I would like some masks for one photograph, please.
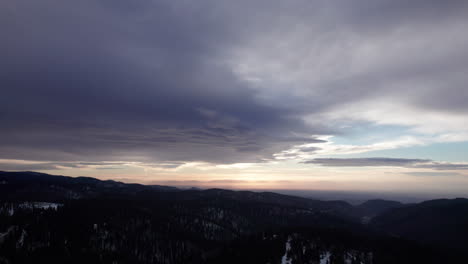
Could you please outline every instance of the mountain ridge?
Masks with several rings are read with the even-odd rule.
[[[451,247],[453,242],[463,244],[466,240],[465,233],[439,226],[440,232],[432,232],[436,239],[419,235],[439,222],[416,217],[422,211],[430,214],[434,207],[451,212],[458,210],[460,216],[468,218],[467,199],[439,199],[416,204],[404,205],[395,201],[371,200],[355,207],[343,201],[323,201],[269,192],[236,191],[215,188],[204,190],[184,190],[166,186],[151,186],[99,180],[94,178],[58,176],[32,172],[0,172],[0,264],[4,258],[10,263],[22,263],[39,259],[53,263],[112,262],[127,263],[278,263],[282,258],[291,259],[292,263],[320,263],[325,255],[331,263],[420,263],[455,263],[463,254],[459,247]],[[56,262],[50,260],[50,250],[58,253]],[[452,219],[441,214],[436,220],[443,222]],[[453,239],[444,239],[445,229]],[[371,216],[370,221],[363,223],[361,218]],[[405,232],[407,226],[417,234]],[[426,224],[418,228],[418,221]],[[245,261],[246,255],[252,259]]]

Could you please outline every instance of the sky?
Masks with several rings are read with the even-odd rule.
[[[85,176],[148,184],[254,189],[326,190],[422,193],[444,196],[465,196],[468,191],[468,40],[468,0],[404,0],[248,0],[229,1],[219,0],[79,0],[6,0],[0,2],[0,90],[0,170],[22,171],[29,170],[72,176]]]

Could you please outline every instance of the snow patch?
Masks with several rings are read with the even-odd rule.
[[[19,208],[36,209],[51,209],[56,210],[60,207],[64,205],[62,204],[57,203],[41,202],[27,202],[20,204]]]
[[[287,256],[289,251],[291,250],[291,241],[292,239],[289,235],[287,242],[286,240],[285,249],[285,253],[282,258],[281,263],[282,264],[292,264],[292,260]]]
[[[322,255],[320,257],[320,264],[329,264],[330,262],[331,253],[328,251],[327,251]]]
[[[23,229],[20,237],[17,243],[17,248],[19,248],[23,246],[25,237],[27,234],[25,230]]]
[[[0,233],[0,243],[3,243],[4,240],[7,235],[9,235],[9,233],[13,231],[14,227],[12,226],[10,227],[9,227],[5,233]]]

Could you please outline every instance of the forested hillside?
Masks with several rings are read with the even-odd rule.
[[[416,263],[453,263],[464,256],[455,249],[436,247],[429,243],[418,243],[395,236],[393,228],[386,228],[382,219],[386,214],[391,222],[393,211],[407,208],[390,209],[372,219],[370,224],[361,224],[362,217],[368,217],[365,210],[340,201],[327,202],[272,193],[240,192],[219,189],[201,190],[184,190],[161,186],[130,185],[111,181],[101,181],[90,178],[71,178],[32,173],[5,173],[0,173],[0,263],[212,263]],[[466,237],[460,237],[460,242],[466,241]],[[459,213],[466,216],[466,210]]]

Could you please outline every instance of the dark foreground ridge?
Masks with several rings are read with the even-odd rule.
[[[74,178],[31,172],[0,172],[0,263],[292,263],[341,263],[345,264],[396,263],[468,263],[468,199],[436,200],[407,205],[392,201],[372,200],[357,206],[353,206],[343,201],[322,201],[268,192],[233,191],[220,189],[198,190],[186,190],[165,186],[151,186],[99,180],[87,177]]]

